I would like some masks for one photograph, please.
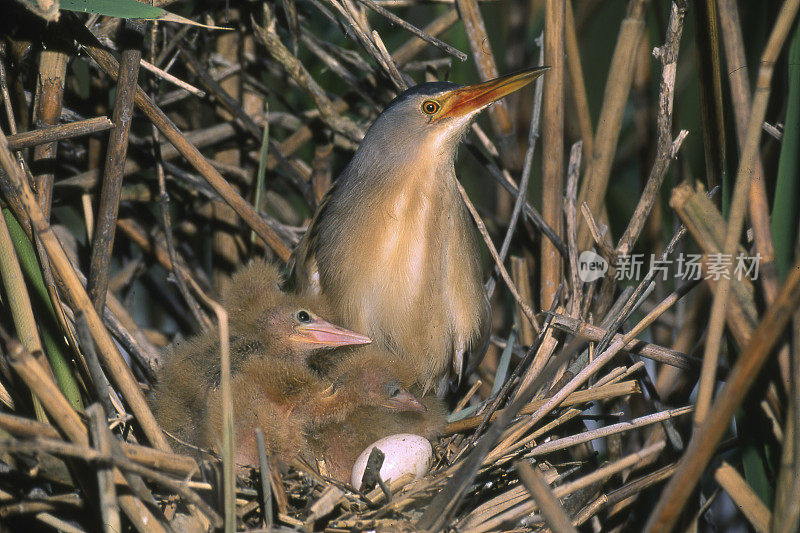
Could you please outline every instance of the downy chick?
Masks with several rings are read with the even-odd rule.
[[[233,276],[228,289],[223,296],[223,303],[229,315],[231,367],[232,376],[237,375],[245,363],[253,358],[272,362],[289,363],[304,367],[312,360],[325,359],[320,355],[334,347],[368,343],[370,338],[338,327],[320,318],[312,309],[318,306],[316,299],[283,293],[278,286],[281,280],[277,267],[263,260],[256,260]],[[182,440],[197,444],[198,429],[203,426],[210,393],[220,385],[220,352],[218,331],[213,329],[176,343],[159,374],[159,382],[151,397],[151,403],[156,417],[164,429]]]
[[[404,412],[389,412],[367,408],[356,409],[340,422],[333,422],[319,426],[309,433],[308,441],[314,456],[325,461],[325,465],[331,477],[349,483],[353,466],[358,457],[369,445],[386,436],[402,433],[409,433],[422,436],[431,440],[441,435],[446,424],[446,410],[442,401],[433,396],[429,395],[420,399],[426,411]]]
[[[305,365],[288,361],[278,362],[265,357],[253,357],[247,360],[232,381],[234,425],[235,460],[240,465],[258,465],[257,449],[254,429],[259,426],[264,432],[268,452],[288,464],[299,455],[311,460],[315,451],[307,443],[306,436],[318,427],[343,421],[357,410],[375,414],[379,418],[398,412],[422,412],[426,407],[401,387],[396,375],[397,369],[386,365],[384,360],[367,355],[349,358],[336,366],[331,379],[321,377]],[[219,389],[213,389],[208,402],[208,416],[198,436],[202,445],[216,450],[221,441],[222,413]]]

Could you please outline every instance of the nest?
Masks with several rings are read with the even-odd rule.
[[[697,6],[694,44],[683,35],[686,6],[629,1],[625,14],[600,2],[531,2],[526,16],[509,17],[501,3],[466,0],[436,3],[419,0],[286,0],[279,4],[234,2],[224,10],[208,12],[192,1],[182,11],[194,24],[143,21],[65,12],[46,2],[7,5],[0,62],[0,86],[5,106],[0,142],[2,319],[0,323],[0,518],[13,529],[44,525],[65,531],[200,531],[213,529],[438,531],[633,530],[666,531],[680,523],[745,521],[757,530],[794,531],[798,523],[798,349],[784,333],[800,299],[800,268],[792,266],[798,198],[769,200],[768,190],[790,190],[796,175],[783,148],[797,140],[798,86],[772,87],[773,72],[797,11],[795,0],[759,19],[766,44],[743,41],[738,7],[729,0]],[[450,418],[426,477],[380,480],[362,492],[327,477],[323,463],[283,465],[264,455],[261,468],[234,482],[234,465],[207,452],[173,453],[174,439],[161,431],[145,400],[171,339],[220,326],[216,299],[231,273],[255,254],[285,263],[320,201],[379,111],[401,90],[424,80],[476,81],[498,75],[492,45],[504,51],[508,71],[543,63],[553,68],[534,88],[492,108],[467,137],[458,169],[467,204],[485,244],[495,322],[488,355],[451,398]],[[700,84],[702,113],[686,117],[675,111],[683,94],[675,73]],[[751,101],[744,51],[762,55]],[[603,49],[612,67],[581,64],[593,49]],[[742,512],[707,513],[716,501],[730,498]],[[786,128],[772,128],[766,118],[777,114],[786,101]],[[676,177],[668,206],[659,201],[671,170]],[[705,159],[686,154],[685,143],[702,146]],[[785,144],[761,141],[762,124]],[[196,27],[198,22],[233,27],[232,33]],[[500,17],[497,28],[483,24],[490,14]],[[741,154],[725,153],[737,137]],[[717,21],[725,44],[722,64]],[[591,40],[601,24],[607,36]],[[800,50],[796,29],[791,54]]]

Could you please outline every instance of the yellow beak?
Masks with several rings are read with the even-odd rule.
[[[372,341],[369,337],[357,333],[337,326],[319,318],[315,318],[310,323],[296,326],[292,339],[310,344],[315,344],[321,347],[334,347],[372,343]]]
[[[466,116],[527,85],[547,71],[550,66],[531,68],[484,82],[455,89],[439,99],[443,109],[435,120],[441,120],[445,118],[456,118]]]

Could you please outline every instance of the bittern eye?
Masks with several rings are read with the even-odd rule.
[[[307,311],[303,310],[302,310],[297,313],[296,317],[300,322],[307,323],[311,321],[311,319],[310,315]]]
[[[422,111],[427,114],[435,114],[440,109],[440,105],[438,102],[431,100],[426,100],[422,105]]]

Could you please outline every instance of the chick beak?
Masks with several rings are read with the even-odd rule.
[[[395,411],[403,411],[424,412],[428,410],[417,398],[410,393],[404,390],[401,390],[389,399],[384,404],[386,408]]]
[[[480,110],[499,99],[525,86],[540,76],[551,67],[548,66],[530,68],[484,82],[455,89],[442,98],[444,108],[437,121],[446,118],[456,118],[468,116]]]
[[[373,342],[370,338],[360,334],[337,326],[319,318],[314,318],[311,322],[295,327],[294,340],[317,345],[321,348],[326,347],[335,347],[352,345],[367,344]]]

